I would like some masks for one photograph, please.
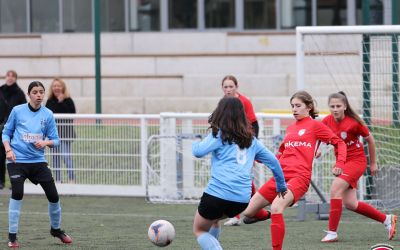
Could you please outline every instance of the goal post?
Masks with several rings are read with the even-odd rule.
[[[377,156],[379,171],[378,175],[373,178],[367,172],[360,182],[359,193],[360,199],[375,201],[384,208],[391,209],[400,205],[400,195],[397,190],[400,186],[400,134],[399,91],[399,51],[400,25],[393,25],[389,26],[346,26],[312,27],[296,27],[296,86],[298,90],[307,90],[317,99],[318,105],[322,111],[328,112],[327,98],[330,93],[341,91],[346,93],[353,108],[361,115],[373,134],[376,142]],[[329,184],[323,183],[325,188]]]

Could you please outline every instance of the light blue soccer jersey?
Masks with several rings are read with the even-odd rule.
[[[258,160],[270,168],[273,174],[277,184],[277,193],[286,190],[286,184],[284,180],[284,176],[279,162],[273,154],[258,140],[254,137],[250,147],[246,149],[241,150],[237,144],[222,143],[219,133],[216,138],[210,133],[202,142],[193,142],[192,149],[193,155],[199,158],[204,156],[211,152],[212,153],[211,164],[211,178],[206,188],[205,192],[216,197],[226,200],[245,203],[249,202],[251,195],[251,172],[254,160]]]
[[[52,146],[59,146],[59,138],[53,113],[47,108],[43,106],[36,112],[31,111],[27,103],[16,106],[12,109],[11,113],[4,127],[2,134],[2,141],[9,141],[12,149],[16,157],[16,163],[23,163],[47,162],[44,156],[44,148],[38,149],[33,145],[36,141],[48,139],[53,141],[54,145]]]

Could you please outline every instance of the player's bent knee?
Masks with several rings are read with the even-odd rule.
[[[252,197],[250,202],[246,209],[242,212],[244,216],[250,217],[254,217],[260,209],[262,209],[270,204],[260,193],[256,192],[253,197]]]
[[[12,191],[11,198],[15,200],[22,200],[23,198],[24,193],[23,189],[24,183],[22,182],[12,182]]]
[[[356,203],[346,203],[344,204],[346,209],[353,211],[357,209],[357,205],[359,204]]]
[[[272,214],[276,214],[283,213],[285,208],[286,207],[280,204],[272,204],[271,207],[271,212]]]

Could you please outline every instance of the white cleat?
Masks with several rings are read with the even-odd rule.
[[[384,225],[385,223],[385,228],[387,229],[388,233],[389,240],[392,240],[396,232],[397,216],[395,215],[387,215],[387,220],[386,218]]]
[[[332,231],[327,231],[323,230],[327,233],[326,235],[321,241],[321,242],[326,243],[337,242],[338,240],[338,236],[336,232]]]
[[[237,219],[236,217],[232,217],[234,218],[231,218],[223,224],[225,225],[223,226],[239,226],[241,223],[240,219]]]

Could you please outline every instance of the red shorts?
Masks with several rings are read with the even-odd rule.
[[[366,170],[367,164],[366,158],[361,158],[355,160],[351,159],[345,162],[345,166],[343,168],[342,174],[338,177],[344,180],[349,183],[350,187],[356,189],[357,187],[357,183],[359,179],[363,174]]]
[[[299,199],[303,197],[306,192],[308,191],[310,183],[310,180],[304,177],[300,176],[296,177],[290,178],[285,179],[288,189],[292,192],[294,196],[294,200],[292,204],[292,205],[296,203]],[[275,178],[271,177],[258,191],[262,196],[272,204],[273,201],[277,195]]]

